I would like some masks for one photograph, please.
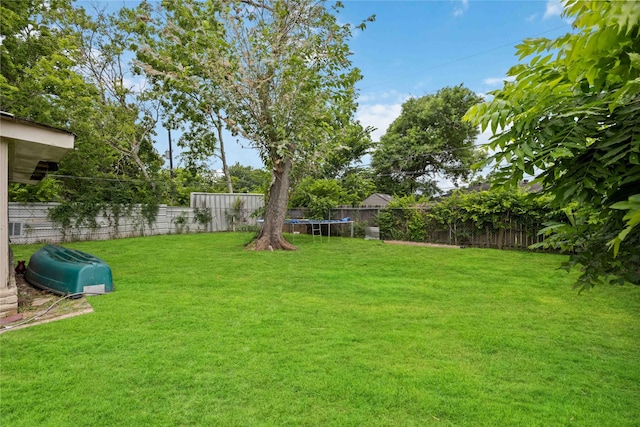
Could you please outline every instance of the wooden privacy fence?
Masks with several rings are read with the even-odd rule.
[[[425,242],[475,247],[506,249],[525,249],[532,245],[543,241],[543,237],[537,234],[539,228],[530,228],[521,224],[516,221],[509,221],[504,228],[494,229],[488,226],[478,228],[476,224],[472,222],[457,222],[446,226],[436,225],[435,229],[428,229]],[[381,231],[383,238],[386,234]]]
[[[487,225],[481,226],[471,221],[453,221],[448,224],[441,224],[434,220],[426,220],[419,231],[411,230],[408,223],[400,224],[393,227],[385,227],[380,225],[378,219],[381,212],[389,212],[399,214],[404,210],[400,208],[386,209],[381,207],[377,208],[367,207],[341,207],[330,210],[330,219],[339,219],[347,217],[356,222],[356,235],[364,235],[364,227],[380,227],[380,238],[388,240],[402,240],[476,247],[525,249],[533,244],[542,242],[544,238],[537,233],[544,226],[540,223],[526,224],[512,218],[508,218],[506,213],[501,221],[502,227],[496,227]],[[415,236],[422,236],[416,240]]]
[[[370,207],[338,207],[340,208],[331,209],[329,215],[329,219],[341,219],[347,217],[356,222],[360,227],[377,226],[377,218],[381,209],[384,208]]]

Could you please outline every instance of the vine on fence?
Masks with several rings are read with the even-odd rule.
[[[381,211],[378,220],[382,237],[387,239],[423,242],[436,233],[448,233],[449,243],[458,244],[470,242],[474,234],[483,233],[496,233],[496,247],[502,247],[505,232],[515,226],[529,237],[536,237],[544,222],[562,217],[562,212],[551,210],[549,196],[528,193],[519,189],[514,191],[496,190],[468,193],[457,192],[437,202],[428,202],[424,199],[416,201],[412,196],[396,199],[389,204],[385,210]]]
[[[193,210],[193,223],[199,223],[205,225],[209,224],[212,220],[212,214],[210,209],[206,208],[202,208],[194,207]]]
[[[118,181],[116,186],[111,183],[100,186],[95,186],[91,189],[80,187],[59,205],[49,210],[49,218],[62,229],[64,238],[67,239],[67,233],[74,228],[78,229],[86,227],[93,231],[98,228],[97,217],[101,212],[117,230],[121,216],[131,215],[137,207],[140,213],[140,219],[150,227],[156,220],[159,211],[158,190],[148,183],[133,181]]]
[[[188,212],[184,211],[182,211],[178,216],[174,217],[172,221],[176,226],[177,232],[181,233],[185,231],[185,225],[187,233],[189,229],[188,225],[189,216]]]
[[[428,203],[426,199],[416,200],[414,197],[408,196],[407,197],[395,198],[390,202],[386,209],[380,211],[378,218],[378,224],[380,228],[381,236],[386,239],[391,240],[400,240],[422,242],[426,240],[428,221],[427,213]]]

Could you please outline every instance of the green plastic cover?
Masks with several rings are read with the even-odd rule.
[[[31,256],[25,275],[25,279],[34,286],[62,295],[86,293],[91,294],[112,292],[114,288],[111,269],[103,260],[90,254],[80,251],[53,245],[46,245]]]

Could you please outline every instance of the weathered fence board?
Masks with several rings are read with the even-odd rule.
[[[249,226],[256,226],[258,218],[253,214],[264,208],[264,196],[261,194],[237,194],[191,193],[190,202],[191,208],[196,209],[206,209],[210,212],[211,220],[208,231],[234,231]]]
[[[524,225],[510,219],[506,227],[499,229],[491,229],[487,226],[480,230],[473,222],[455,222],[449,225],[438,224],[434,221],[427,223],[425,229],[425,242],[478,247],[524,249],[531,245],[542,241],[543,237],[536,233],[543,228],[542,224],[533,227]],[[340,219],[348,216],[358,224],[356,230],[366,227],[379,226],[377,218],[383,208],[359,207],[343,207],[330,210],[330,219]],[[379,229],[381,239],[394,240],[398,237],[390,234],[402,234],[402,232]],[[399,212],[403,209],[395,208],[393,209]]]
[[[150,224],[145,220],[140,207],[135,207],[125,214],[119,215],[117,219],[110,212],[101,212],[96,218],[96,227],[73,225],[65,230],[49,218],[49,210],[59,205],[59,203],[9,203],[9,236],[12,243],[17,244],[42,243],[55,243],[86,240],[101,240],[150,235],[192,233],[215,231],[233,231],[240,228],[256,224],[256,219],[250,215],[265,204],[263,195],[192,193],[192,207],[172,207],[161,204],[155,221]]]

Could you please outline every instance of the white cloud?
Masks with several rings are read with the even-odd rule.
[[[385,134],[389,126],[396,118],[400,116],[402,109],[402,104],[412,96],[392,89],[387,91],[366,93],[359,96],[358,100],[360,104],[356,113],[355,117],[365,127],[370,126],[376,129],[371,134],[373,142],[379,142],[381,136]]]
[[[371,135],[374,142],[378,142],[381,136],[385,134],[389,126],[396,118],[400,116],[402,105],[401,103],[395,103],[391,104],[361,105],[356,113],[356,119],[360,121],[363,126],[371,126],[375,128]]]
[[[124,88],[128,89],[135,93],[141,93],[145,90],[147,86],[147,82],[145,78],[140,76],[134,76],[133,78],[127,77],[123,77],[123,84]]]
[[[393,100],[394,104],[396,100],[400,101],[404,101],[408,98],[406,95],[402,94],[395,90],[388,90],[390,91],[379,92],[375,92],[359,95],[358,101],[362,103],[375,102],[379,102],[382,100]]]
[[[454,8],[453,15],[456,17],[462,16],[467,10],[469,6],[468,0],[461,0],[459,5]]]
[[[544,14],[543,19],[548,19],[554,17],[559,17],[563,10],[563,3],[559,0],[548,0],[546,4],[546,9]]]
[[[477,137],[476,142],[475,140],[475,145],[478,146],[486,145],[489,141],[490,139],[493,135],[493,133],[490,127],[488,127],[485,131],[480,133]]]
[[[482,81],[485,85],[494,86],[499,84],[503,82],[503,78],[486,78]]]
[[[503,84],[503,82],[511,82],[515,81],[515,77],[511,76],[507,76],[509,77],[489,78],[485,78],[483,81],[484,84],[490,86],[499,86]]]
[[[494,96],[488,93],[480,92],[476,92],[476,95],[482,98],[484,102],[488,102],[492,100]]]

